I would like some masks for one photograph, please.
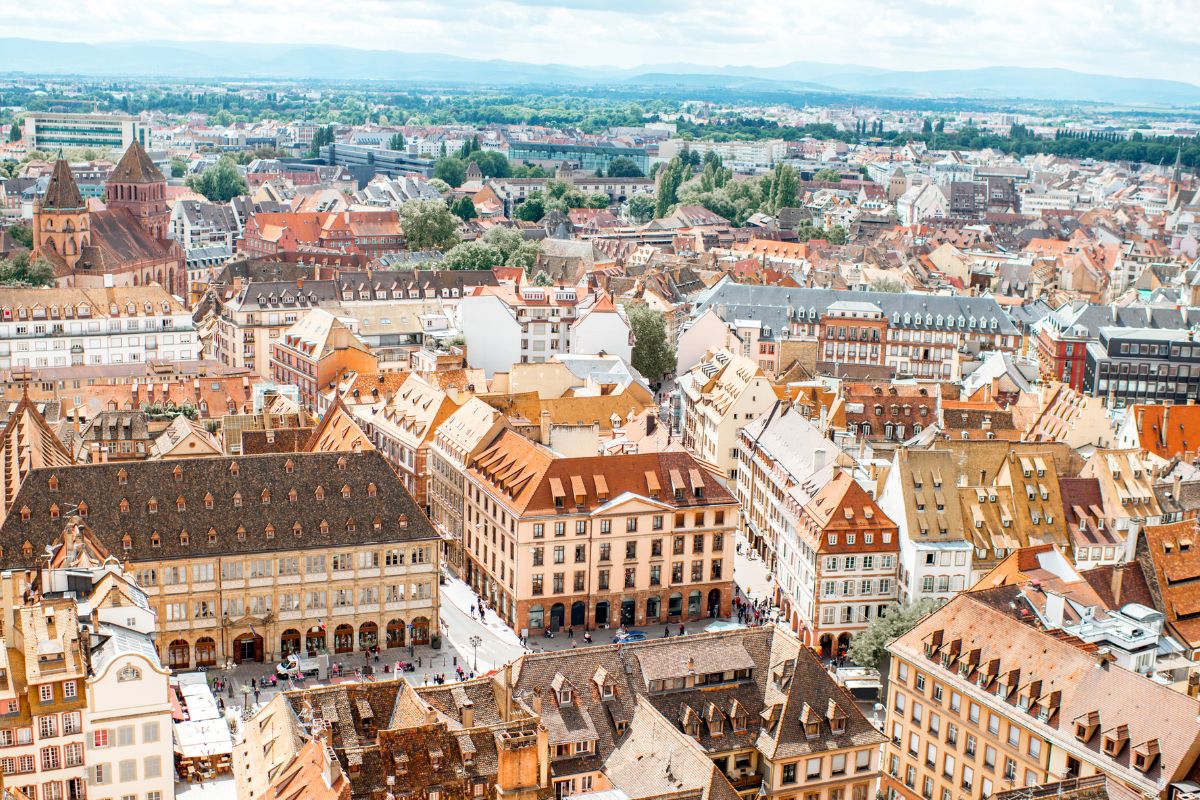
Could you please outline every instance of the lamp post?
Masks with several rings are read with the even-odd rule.
[[[477,655],[477,649],[480,644],[482,644],[482,640],[480,636],[476,635],[472,635],[469,640],[470,643],[473,649],[473,671],[478,674]]]

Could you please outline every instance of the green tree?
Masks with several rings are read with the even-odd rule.
[[[539,221],[546,215],[545,195],[539,190],[534,190],[529,193],[524,201],[515,208],[514,216],[519,220],[533,222]]]
[[[480,151],[480,146],[478,136],[476,135],[464,142],[459,152],[459,157],[465,160],[474,152]]]
[[[655,209],[655,200],[646,194],[636,194],[628,199],[626,212],[628,217],[632,222],[643,223],[649,221],[654,217]]]
[[[444,157],[438,159],[434,166],[433,177],[443,180],[451,187],[461,186],[466,180],[466,164],[462,159],[454,157]]]
[[[29,252],[21,252],[8,259],[0,260],[0,285],[15,286],[50,287],[56,285],[53,266],[43,258],[32,260]]]
[[[488,178],[503,178],[511,176],[512,170],[508,159],[501,153],[494,151],[475,150],[467,156],[467,162],[475,162],[484,176]]]
[[[682,158],[678,156],[670,160],[660,172],[658,179],[658,188],[655,212],[655,218],[664,218],[678,201],[678,192],[686,177],[690,173],[686,164]]]
[[[905,285],[901,280],[888,277],[874,279],[869,286],[871,291],[894,293],[904,293],[906,289]]]
[[[10,128],[8,139],[9,142],[17,142],[21,140],[22,136],[21,128],[19,122],[14,120]]]
[[[452,187],[443,180],[436,178],[431,178],[428,182],[431,187],[441,194],[444,195],[452,191]]]
[[[19,223],[8,228],[8,233],[14,240],[26,248],[33,248],[33,235],[31,227]]]
[[[213,202],[224,203],[233,198],[248,193],[248,188],[246,182],[239,172],[233,159],[225,155],[215,164],[205,169],[198,175],[189,176],[186,182],[188,186]]]
[[[213,122],[216,126],[223,127],[227,127],[234,123],[234,116],[226,109],[222,109],[213,116]]]
[[[837,225],[827,229],[825,237],[826,241],[833,245],[843,245],[847,243],[849,236],[845,228]]]
[[[449,209],[444,202],[437,200],[414,200],[404,203],[400,208],[399,213],[401,226],[410,250],[447,250],[458,244],[460,240],[458,229],[460,221]]]
[[[617,178],[634,177],[632,178],[644,177],[644,173],[633,159],[625,156],[618,156],[608,163],[607,175],[613,178]]]
[[[186,173],[186,163],[181,157],[172,157],[170,161],[171,175],[174,178],[182,178]]]
[[[334,130],[333,125],[328,125],[323,127],[319,127],[315,132],[307,155],[308,158],[316,158],[320,157],[320,147],[334,143]]]
[[[399,132],[397,132],[390,137],[389,145],[389,149],[397,151],[404,150],[406,146],[405,138],[403,134]]]
[[[610,201],[608,195],[601,193],[592,193],[586,197],[586,207],[594,209],[604,209],[609,207]]]
[[[853,639],[848,654],[851,661],[859,666],[879,669],[887,654],[886,647],[894,640],[910,630],[924,617],[938,608],[938,602],[927,599],[907,605],[894,604],[888,607],[884,616],[872,619],[867,628]]]
[[[529,274],[537,262],[541,249],[540,243],[525,239],[520,232],[497,226],[489,229],[482,237],[482,241],[496,248],[500,253],[503,265],[511,267],[520,267]]]
[[[475,219],[478,215],[474,204],[469,197],[461,197],[450,206],[450,211],[464,221]]]
[[[783,208],[792,206],[796,200],[799,183],[799,175],[792,166],[785,164],[777,164],[774,170],[763,179],[764,184],[763,191],[764,201],[761,209],[764,213],[775,215]]]
[[[441,264],[443,269],[458,270],[485,270],[503,264],[503,258],[498,248],[483,241],[462,242],[446,252]]]
[[[825,239],[826,235],[826,231],[819,226],[814,224],[810,221],[805,221],[798,226],[795,230],[797,237],[800,242],[805,242]]]
[[[839,171],[831,168],[824,168],[815,173],[813,180],[820,182],[840,182],[841,176]]]
[[[549,174],[541,165],[523,163],[512,165],[510,161],[511,177],[518,178],[549,178]]]
[[[535,286],[548,287],[553,285],[553,281],[545,271],[539,270],[533,277],[533,283]]]
[[[650,381],[657,381],[665,374],[675,369],[676,359],[675,349],[669,344],[664,315],[659,311],[653,310],[643,303],[635,303],[624,306],[635,341],[631,359],[633,367]]]

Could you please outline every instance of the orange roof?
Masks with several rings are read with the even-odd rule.
[[[1128,413],[1135,414],[1141,448],[1166,460],[1181,456],[1190,456],[1200,450],[1200,405],[1133,405]]]

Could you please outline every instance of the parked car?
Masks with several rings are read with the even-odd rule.
[[[637,642],[647,640],[647,635],[644,631],[638,630],[630,630],[619,634],[614,637],[614,643],[620,643]]]

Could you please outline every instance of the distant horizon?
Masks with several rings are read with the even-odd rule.
[[[9,5],[2,37],[66,43],[143,45],[157,43],[187,46],[207,43],[339,46],[367,50],[606,69],[686,64],[725,68],[777,69],[796,62],[870,67],[883,70],[923,72],[1001,67],[1065,69],[1089,75],[1192,82],[1200,69],[1200,0],[1124,0],[1116,5],[1060,0],[835,0],[787,0],[751,10],[731,4],[718,7],[695,0],[473,0],[362,0],[339,7],[335,16],[317,0],[298,0],[286,6],[264,0],[164,0],[148,7],[119,0],[94,0],[82,16],[75,0],[46,0],[38,4]]]

